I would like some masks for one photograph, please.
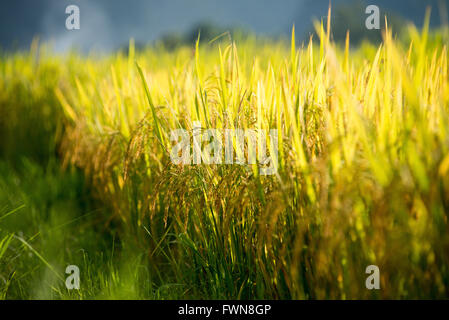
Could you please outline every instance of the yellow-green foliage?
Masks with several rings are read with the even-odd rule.
[[[1,62],[0,91],[1,107],[15,93],[10,91],[17,76],[30,78],[29,90],[35,100],[51,78],[50,71],[26,75],[33,65],[54,65],[59,76],[51,92],[45,91],[54,111],[64,110],[64,133],[59,136],[59,150],[64,161],[82,168],[91,181],[96,197],[110,208],[111,220],[120,221],[123,230],[161,271],[172,275],[174,283],[185,285],[189,296],[217,298],[388,298],[449,297],[449,89],[447,48],[438,40],[429,41],[429,32],[410,29],[410,42],[397,41],[387,31],[383,44],[378,48],[366,43],[359,49],[340,48],[330,41],[329,32],[317,25],[319,37],[299,48],[282,42],[260,42],[251,38],[238,44],[228,40],[167,51],[155,47],[136,54],[131,40],[129,53],[100,58],[72,55],[62,58],[45,53],[35,59],[8,57]],[[169,159],[169,131],[180,127],[192,131],[193,121],[200,121],[203,128],[277,129],[279,136],[279,167],[276,176],[259,176],[256,168],[234,165],[174,166]],[[380,266],[382,290],[370,291],[365,288],[365,268],[372,264]],[[43,102],[33,108],[45,107]]]

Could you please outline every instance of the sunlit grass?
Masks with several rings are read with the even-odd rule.
[[[109,277],[102,290],[81,291],[81,298],[98,297],[119,298],[126,292],[137,298],[191,297],[196,298],[447,298],[449,293],[449,236],[448,232],[449,192],[449,110],[448,51],[438,32],[420,31],[411,26],[406,40],[397,40],[388,29],[379,48],[366,43],[359,48],[351,48],[349,36],[345,47],[336,46],[324,25],[316,24],[318,38],[298,47],[292,34],[292,43],[261,41],[250,38],[237,44],[227,38],[212,43],[168,51],[157,47],[137,53],[131,40],[128,54],[120,53],[102,58],[70,54],[63,58],[36,46],[30,53],[7,56],[0,63],[0,111],[4,117],[16,116],[15,124],[2,117],[7,135],[9,127],[27,133],[37,125],[52,133],[40,139],[49,145],[38,145],[57,154],[69,168],[72,164],[82,170],[96,200],[106,207],[104,228],[117,227],[117,235],[131,250],[138,263],[125,264],[127,278],[116,279],[117,264],[109,268],[108,257],[103,261]],[[192,130],[194,122],[201,122],[201,128],[279,130],[279,159],[277,175],[263,177],[252,166],[226,165],[173,165],[170,161],[170,131],[177,128]],[[381,291],[370,291],[365,288],[365,267],[378,264],[381,274]],[[11,147],[11,135],[0,140],[6,151]],[[10,239],[7,234],[1,238],[0,254]],[[136,289],[139,281],[146,282],[152,283]]]

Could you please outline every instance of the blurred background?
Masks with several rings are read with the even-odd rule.
[[[126,46],[130,38],[134,38],[137,44],[142,46],[162,41],[168,48],[193,41],[201,29],[202,40],[208,40],[225,31],[237,32],[241,34],[250,33],[271,37],[288,36],[294,23],[298,41],[306,40],[313,31],[313,20],[325,17],[329,3],[328,0],[184,0],[135,0],[131,1],[111,0],[16,0],[0,2],[0,49],[5,50],[27,49],[35,35],[43,41],[51,41],[56,51],[63,52],[73,47],[85,52],[93,50],[106,52]],[[447,25],[448,9],[448,0],[333,0],[333,32],[335,40],[341,40],[345,35],[347,29],[351,30],[351,43],[356,44],[365,38],[374,41],[381,39],[381,32],[376,30],[368,30],[364,27],[367,16],[364,11],[368,5],[378,5],[381,10],[381,17],[387,16],[391,25],[398,33],[409,21],[419,26],[423,24],[426,7],[432,6],[431,26]],[[81,29],[68,31],[65,27],[66,14],[64,9],[71,4],[76,4],[80,9]]]

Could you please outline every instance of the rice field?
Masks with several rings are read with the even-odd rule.
[[[380,46],[366,42],[353,48],[349,33],[345,44],[334,43],[329,23],[316,23],[316,33],[307,43],[297,44],[293,28],[291,41],[263,39],[252,36],[237,40],[225,34],[211,42],[169,50],[157,45],[137,51],[131,39],[128,51],[107,55],[55,54],[49,45],[34,41],[29,52],[1,53],[0,57],[0,299],[50,298],[55,299],[382,299],[449,298],[449,92],[447,36],[444,30],[418,29],[412,26],[400,38],[388,29]],[[238,164],[174,164],[169,156],[174,144],[170,133],[178,128],[187,131],[191,144],[194,133],[203,134],[207,129],[263,131],[276,130],[278,144],[275,175],[260,175],[258,162]],[[79,265],[81,276],[80,290],[65,289],[66,265]],[[367,290],[365,267],[376,264],[380,271],[380,290]]]

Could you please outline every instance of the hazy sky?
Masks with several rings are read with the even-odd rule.
[[[186,32],[199,22],[210,21],[222,26],[241,26],[258,33],[275,35],[288,33],[294,23],[300,35],[310,30],[312,18],[326,15],[329,0],[126,0],[1,0],[0,5],[0,47],[13,48],[28,47],[34,35],[39,35],[42,40],[52,40],[56,50],[65,50],[74,45],[85,50],[91,49],[110,50],[127,43],[131,36],[140,42],[148,42],[170,32]],[[446,0],[332,0],[333,7],[345,2],[363,2],[367,4],[376,4],[389,9],[418,23],[422,21],[426,5],[430,4],[437,8],[438,1],[449,2]],[[81,30],[66,31],[65,24],[66,17],[65,9],[68,4],[77,4],[81,12]],[[439,21],[438,12],[435,8],[433,18]]]

